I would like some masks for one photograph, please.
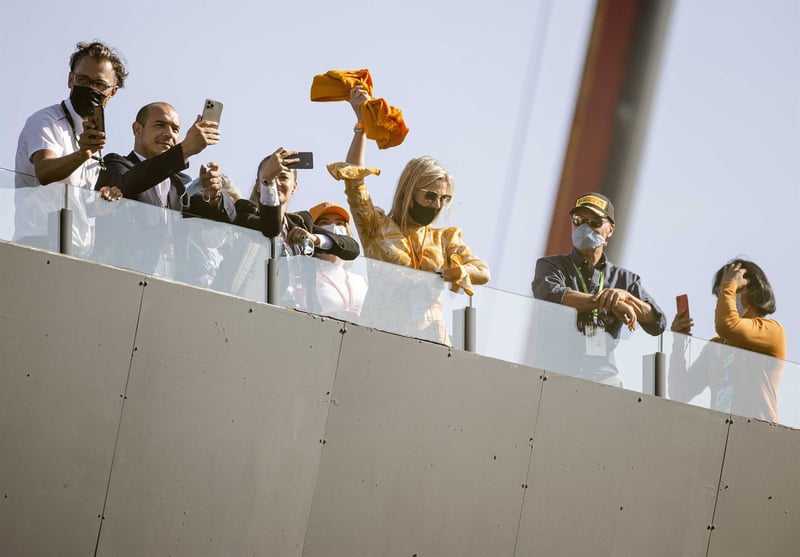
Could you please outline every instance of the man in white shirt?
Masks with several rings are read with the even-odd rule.
[[[94,107],[106,105],[124,83],[128,74],[119,55],[107,45],[97,41],[90,43],[78,43],[70,59],[70,71],[68,75],[69,98],[38,111],[28,118],[19,137],[15,163],[15,184],[17,188],[14,239],[28,239],[31,244],[43,247],[52,247],[47,239],[48,215],[63,207],[63,188],[50,188],[39,191],[26,189],[53,183],[61,183],[80,188],[93,189],[100,171],[100,154],[107,138],[88,118]],[[73,241],[79,249],[87,250],[91,249],[91,231],[82,198],[73,191],[70,199],[74,202],[74,218]]]

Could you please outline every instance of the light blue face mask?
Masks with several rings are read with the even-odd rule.
[[[579,226],[572,231],[572,241],[575,248],[579,250],[587,250],[594,249],[605,244],[606,240],[601,234],[589,226],[588,224],[584,223]]]
[[[194,196],[199,194],[203,195],[203,188],[201,180],[198,177],[185,186],[185,192],[181,195],[180,199],[180,203],[183,208],[188,208],[190,204],[190,199]],[[203,199],[206,201],[210,201],[204,196]]]

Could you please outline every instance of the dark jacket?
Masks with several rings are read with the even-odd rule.
[[[112,153],[105,156],[106,169],[101,171],[95,189],[105,186],[117,186],[126,198],[139,201],[148,205],[118,204],[112,213],[96,219],[96,233],[95,252],[99,261],[151,274],[160,269],[171,278],[196,283],[190,272],[193,267],[188,259],[187,249],[190,235],[199,233],[200,228],[213,226],[182,217],[197,217],[228,223],[235,221],[236,215],[234,203],[224,191],[216,208],[197,194],[190,199],[188,207],[182,207],[180,199],[192,178],[182,172],[186,167],[181,146],[177,145],[158,156],[142,160],[133,152],[126,156]],[[164,209],[155,186],[167,178],[171,185],[167,198],[166,208],[172,211]],[[158,265],[160,261],[170,262],[166,271]]]
[[[239,199],[236,203],[237,218],[234,224],[260,231],[267,237],[272,237],[280,235],[282,226],[280,219],[280,206],[273,207],[264,205],[256,205],[247,199]],[[287,233],[296,227],[300,227],[314,234],[327,236],[332,240],[333,246],[327,250],[317,249],[321,252],[335,255],[344,260],[354,260],[360,253],[360,248],[357,242],[349,236],[336,234],[313,224],[313,219],[308,211],[301,211],[296,213],[286,213]]]
[[[189,167],[185,162],[181,145],[179,144],[161,154],[142,161],[133,151],[125,157],[116,153],[112,153],[104,157],[106,168],[100,172],[95,190],[105,186],[117,186],[122,192],[124,197],[160,207],[162,204],[155,186],[166,179],[170,179],[171,185],[166,204],[169,209],[183,212],[186,216],[195,216],[223,222],[234,222],[236,218],[236,211],[233,200],[222,190],[220,204],[216,207],[203,200],[201,195],[195,195],[189,201],[189,207],[183,208],[179,198],[186,192],[185,187],[192,179],[182,171]]]

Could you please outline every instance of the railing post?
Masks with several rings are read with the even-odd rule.
[[[270,248],[270,255],[266,262],[265,284],[266,290],[266,300],[268,304],[274,305],[278,305],[278,261],[276,257],[276,237],[269,238]]]
[[[476,350],[476,308],[471,305],[471,296],[470,299],[470,305],[464,308],[464,351],[475,352]]]
[[[642,392],[659,397],[666,397],[667,362],[666,355],[663,350],[663,335],[659,335],[658,340],[658,351],[644,356]]]
[[[654,354],[654,395],[662,398],[666,396],[666,354],[663,352],[658,352]]]
[[[59,219],[59,250],[61,254],[68,255],[72,255],[72,213],[68,206],[69,188],[71,186],[64,185],[64,207],[60,210]]]

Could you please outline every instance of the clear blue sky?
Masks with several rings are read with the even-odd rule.
[[[5,117],[0,139],[0,166],[12,169],[18,133],[29,114],[66,96],[67,60],[77,41],[99,38],[118,48],[127,59],[131,78],[108,107],[109,151],[127,153],[133,147],[130,125],[139,106],[158,99],[172,103],[186,123],[198,113],[206,96],[223,100],[222,142],[199,156],[190,172],[206,160],[217,160],[244,192],[252,185],[258,160],[279,146],[314,151],[318,168],[305,174],[291,207],[299,211],[327,198],[344,204],[341,186],[326,175],[323,164],[343,159],[351,134],[353,115],[346,103],[310,103],[308,96],[312,75],[331,69],[371,69],[377,94],[403,109],[411,131],[404,145],[385,151],[368,148],[367,163],[382,168],[383,175],[368,182],[377,204],[387,207],[403,164],[415,155],[432,154],[440,158],[456,177],[456,200],[446,221],[461,227],[471,248],[492,265],[493,287],[529,296],[534,262],[543,252],[594,4],[591,0],[396,1],[188,2],[57,2],[0,0],[0,53],[6,78],[0,96]],[[616,236],[625,238],[619,264],[635,270],[672,319],[675,294],[688,292],[699,337],[713,337],[713,299],[709,288],[713,272],[728,259],[743,254],[762,264],[776,288],[780,320],[787,328],[789,360],[800,361],[800,262],[795,221],[800,198],[800,3],[793,0],[678,1],[675,5],[635,197],[613,201],[631,206],[630,222],[618,223]],[[522,143],[522,160],[511,160],[512,142]],[[3,216],[0,231],[10,226]]]

